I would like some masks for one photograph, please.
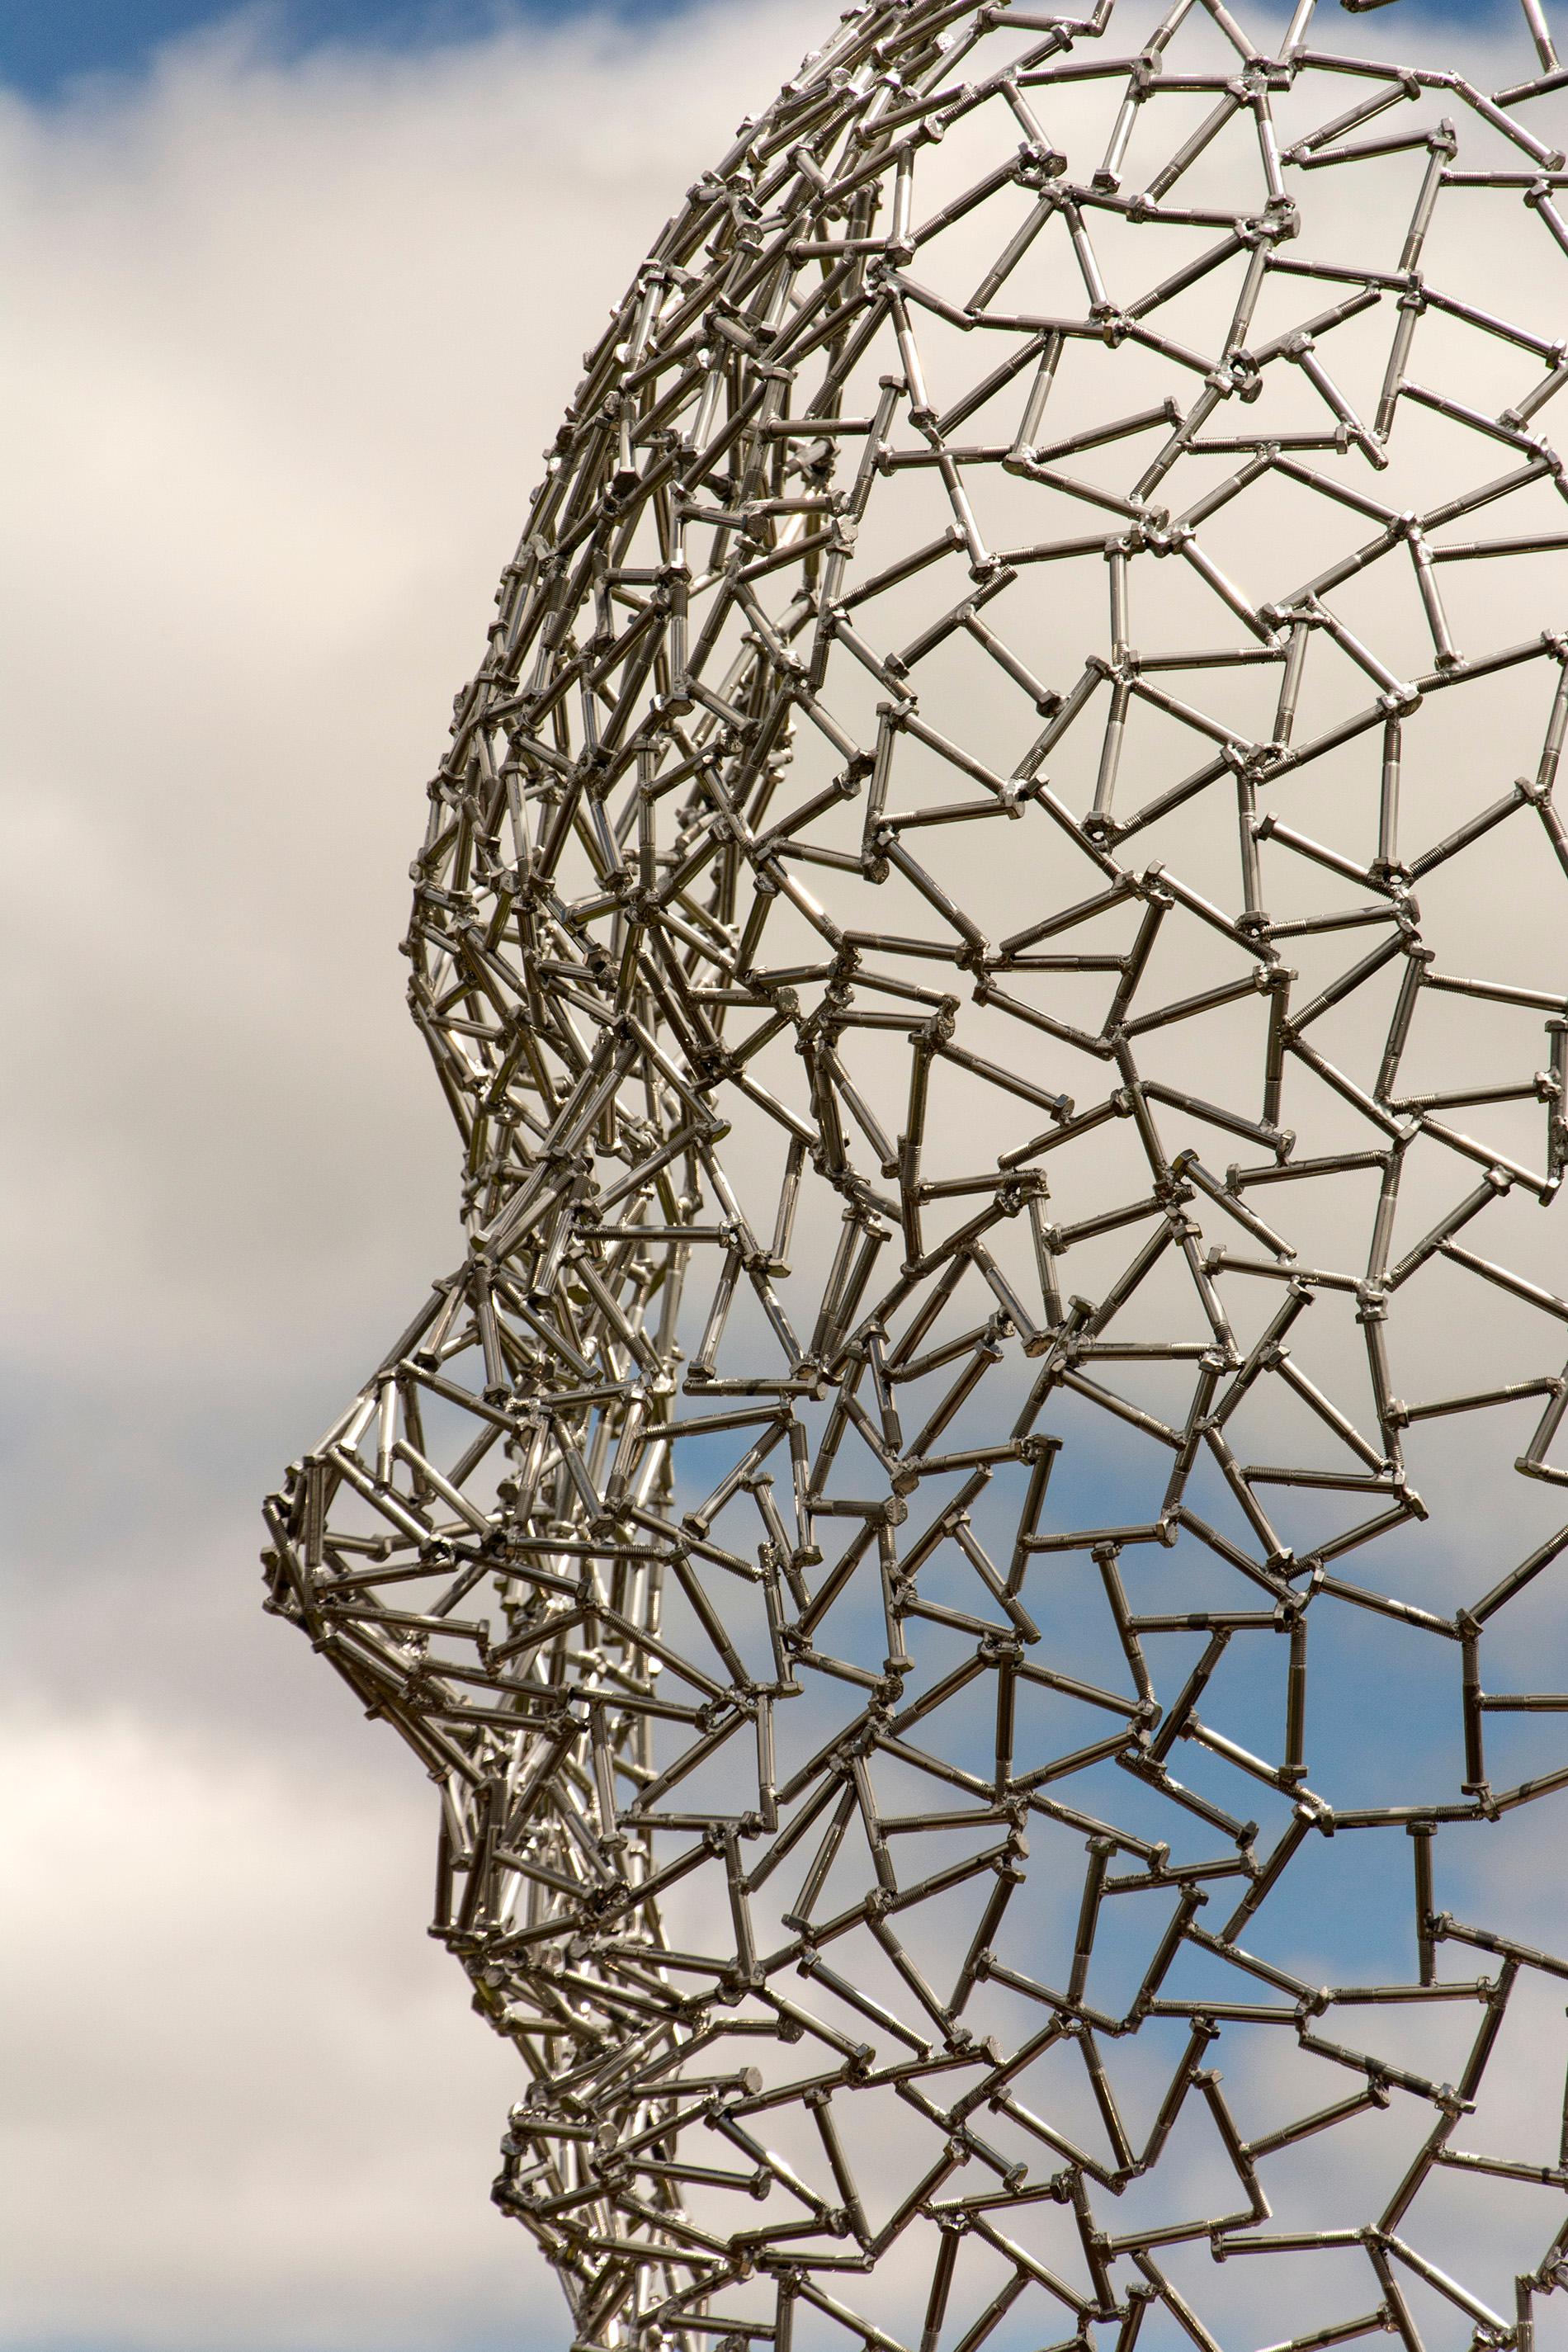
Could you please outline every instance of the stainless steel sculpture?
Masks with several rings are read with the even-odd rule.
[[[1318,26],[1203,0],[1152,13],[880,0],[858,7],[689,196],[587,361],[431,794],[409,942],[411,1005],[464,1141],[465,1255],[270,1508],[269,1597],[416,1752],[441,1797],[436,1925],[526,2072],[496,2195],[543,2246],[570,2298],[575,2345],[1111,2346],[1510,2345],[1526,2352],[1568,2270],[1563,1960],[1524,1932],[1563,1908],[1560,1811],[1563,1601],[1563,1297],[1541,1244],[1568,1156],[1568,835],[1552,800],[1568,711],[1563,467],[1542,426],[1568,373],[1559,65],[1537,0],[1513,87],[1341,55]]]

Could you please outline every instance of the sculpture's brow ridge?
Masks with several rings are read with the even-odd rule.
[[[573,2348],[850,2346],[882,2352],[1328,2346],[1365,2336],[1532,2351],[1568,2280],[1561,1835],[1565,1334],[1550,1219],[1568,1161],[1568,835],[1553,801],[1568,712],[1568,493],[1550,431],[1568,373],[1563,85],[1538,0],[1508,87],[1344,53],[1312,10],[1103,0],[1083,19],[1001,0],[864,0],[688,196],[586,361],[431,793],[408,942],[410,1004],[463,1141],[464,1255],[268,1508],[268,1598],[414,1750],[440,1793],[435,1929],[523,2069],[495,2196],[539,2241],[567,2293]]]

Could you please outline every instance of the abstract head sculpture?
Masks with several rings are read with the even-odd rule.
[[[885,0],[859,6],[688,197],[589,356],[435,782],[409,939],[410,1003],[463,1140],[464,1255],[270,1508],[269,1596],[426,1767],[441,1799],[436,1925],[522,2070],[496,2196],[543,2247],[569,2297],[574,2347],[1131,2345],[1530,2344],[1565,2266],[1563,1979],[1539,1925],[1563,1900],[1540,1841],[1568,1772],[1546,1654],[1563,1626],[1562,1231],[1550,1219],[1568,1156],[1568,835],[1552,801],[1568,710],[1567,495],[1546,412],[1568,380],[1559,68],[1536,0],[1510,88],[1339,54],[1309,18],[1180,0],[1167,12]]]

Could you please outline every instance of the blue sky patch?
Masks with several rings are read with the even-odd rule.
[[[286,57],[330,45],[349,44],[392,50],[413,50],[483,38],[500,29],[521,24],[562,25],[582,12],[574,0],[264,0],[256,7],[236,6],[232,0],[65,0],[39,7],[37,0],[0,0],[0,78],[30,99],[48,100],[60,97],[85,76],[135,74],[147,67],[166,44],[243,16],[262,27],[269,46]],[[681,0],[605,0],[605,11],[631,22],[655,20],[676,13]]]

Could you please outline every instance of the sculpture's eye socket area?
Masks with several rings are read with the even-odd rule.
[[[523,2064],[499,2191],[562,2275],[581,2345],[827,2338],[938,2352],[1039,2343],[1334,2341],[1459,2326],[1522,2352],[1560,2274],[1561,1931],[1537,1841],[1561,1790],[1564,1291],[1552,1219],[1568,1144],[1567,838],[1554,803],[1568,709],[1559,602],[1568,537],[1552,406],[1563,386],[1556,52],[1531,0],[1512,78],[1336,56],[1325,30],[1204,2],[1165,15],[860,7],[666,228],[589,361],[437,782],[416,878],[410,998],[463,1143],[464,1255],[274,1507],[273,1593],[441,1787],[437,1923]]]

